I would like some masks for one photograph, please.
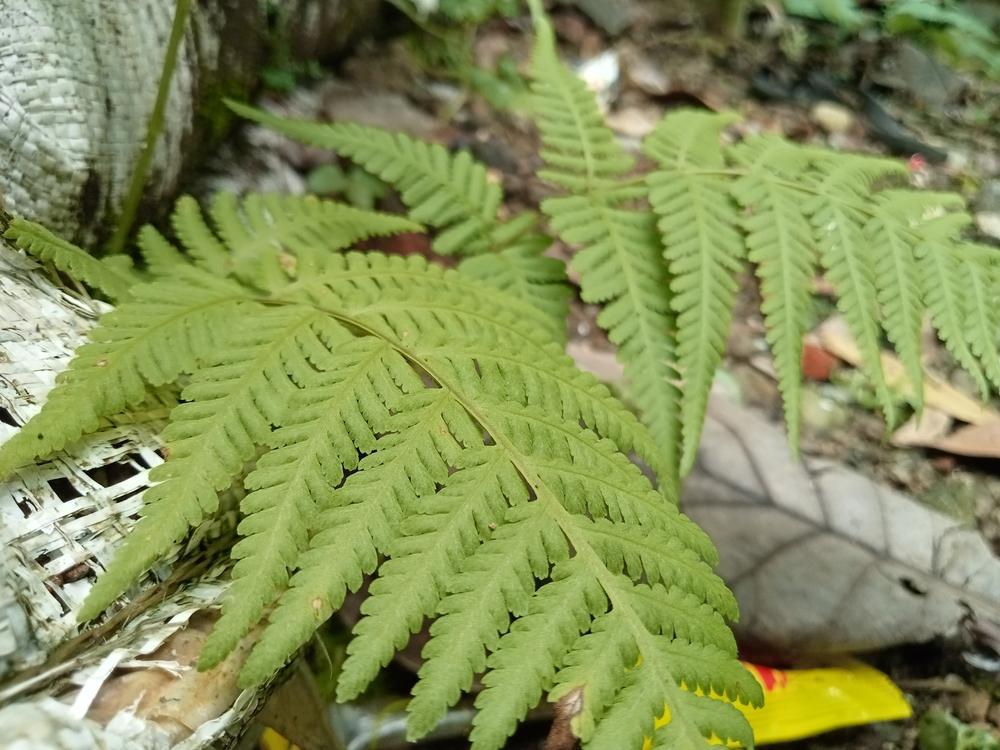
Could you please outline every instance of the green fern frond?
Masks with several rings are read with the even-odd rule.
[[[39,224],[20,218],[14,218],[2,235],[33,256],[53,264],[56,269],[100,292],[112,301],[123,301],[129,298],[131,288],[141,282],[141,278],[127,265],[109,263],[104,259],[97,259],[84,250],[61,238]]]
[[[0,449],[0,467],[13,468],[97,428],[100,418],[141,403],[154,388],[187,381],[165,433],[168,459],[152,472],[140,520],[94,587],[78,616],[92,618],[219,508],[219,494],[239,482],[245,487],[232,587],[199,662],[203,668],[219,663],[266,616],[268,623],[240,673],[243,686],[269,679],[366,578],[375,575],[337,690],[342,698],[357,695],[428,617],[434,620],[410,711],[410,736],[426,734],[481,671],[488,685],[524,676],[521,698],[492,691],[484,698],[473,738],[475,750],[499,749],[539,695],[559,689],[586,642],[612,616],[621,631],[616,667],[577,686],[602,700],[584,711],[595,723],[630,698],[634,675],[649,676],[645,725],[666,703],[679,726],[702,727],[704,720],[684,718],[685,686],[759,702],[757,684],[740,668],[724,620],[737,614],[733,597],[710,569],[718,560],[710,540],[657,489],[629,456],[655,462],[659,447],[651,433],[594,378],[577,370],[552,335],[552,317],[533,303],[422,259],[317,251],[309,275],[288,274],[280,254],[304,260],[318,238],[302,232],[348,214],[324,209],[310,226],[311,202],[251,197],[241,206],[230,197],[215,203],[211,228],[191,201],[182,200],[174,222],[189,259],[150,229],[142,234],[143,251],[159,280],[133,288],[133,298],[102,320],[39,414]],[[506,241],[539,259],[543,242],[520,218],[492,229]],[[359,213],[349,227],[370,227],[380,216]],[[651,213],[641,223],[656,245]]]
[[[809,165],[809,154],[776,137],[758,136],[742,143],[731,151],[736,163],[745,167],[748,171],[733,184],[733,194],[748,213],[743,222],[749,259],[755,265],[763,299],[761,308],[766,326],[766,338],[773,354],[791,446],[799,445],[802,339],[810,320],[810,288],[818,261],[812,226],[802,209],[803,197],[793,182]]]
[[[674,328],[667,293],[669,278],[652,213],[626,207],[644,193],[642,187],[626,185],[623,179],[634,165],[603,122],[590,91],[556,57],[552,29],[539,11],[535,16],[537,38],[533,60],[534,109],[543,144],[542,155],[547,167],[539,175],[571,195],[548,199],[541,205],[556,233],[567,243],[581,247],[571,263],[581,276],[583,300],[605,305],[597,321],[617,346],[636,401],[644,405],[643,415],[662,451],[655,465],[662,481],[674,486],[677,480],[678,397],[672,340]]]
[[[725,350],[745,249],[739,229],[739,213],[728,193],[728,179],[719,173],[725,166],[720,143],[722,131],[736,120],[735,115],[682,111],[664,119],[644,143],[644,152],[657,163],[658,168],[646,176],[650,202],[655,212],[670,274],[670,304],[677,317],[676,357],[683,395],[680,416],[683,441],[679,472],[684,475],[693,467],[700,441],[709,392]]]
[[[458,253],[473,255],[491,250],[490,235],[497,222],[497,211],[502,202],[502,191],[499,185],[489,179],[485,168],[464,151],[452,156],[442,146],[415,140],[405,135],[351,123],[321,124],[284,118],[233,102],[227,104],[241,117],[252,120],[295,139],[335,151],[340,155],[349,158],[397,189],[413,220],[440,230],[433,243],[434,251],[446,255]]]

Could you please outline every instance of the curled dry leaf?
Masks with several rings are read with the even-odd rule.
[[[1000,421],[994,421],[983,424],[967,426],[959,429],[950,434],[924,444],[929,447],[963,456],[990,458],[1000,458]]]
[[[893,445],[904,447],[917,447],[930,445],[946,436],[953,426],[953,419],[946,413],[940,410],[932,408],[925,408],[919,418],[915,415],[913,416],[891,435],[891,441]]]
[[[981,424],[1000,420],[1000,412],[985,406],[956,389],[935,375],[925,371],[924,378],[924,400],[926,405],[944,412],[957,419],[972,424]],[[819,341],[828,352],[857,367],[861,360],[861,354],[843,318],[833,317],[822,324],[817,330]],[[881,360],[887,383],[905,394],[912,388],[899,359],[887,352],[882,352]]]
[[[712,404],[695,470],[686,482],[682,500],[685,511],[715,539],[721,558],[720,573],[734,591],[742,609],[737,631],[744,641],[783,655],[861,651],[956,634],[966,618],[994,623],[1000,622],[1000,563],[978,533],[898,492],[878,484],[844,466],[823,460],[794,461],[782,431],[754,413],[717,398]]]

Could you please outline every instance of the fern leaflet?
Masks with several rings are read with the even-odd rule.
[[[20,218],[14,218],[3,233],[4,237],[14,242],[16,246],[42,260],[50,262],[60,271],[100,292],[113,302],[128,299],[131,287],[140,282],[141,278],[132,270],[127,258],[122,256],[98,259],[71,243],[57,236],[39,224]]]
[[[465,259],[459,264],[459,271],[533,304],[544,312],[551,322],[550,330],[556,341],[565,338],[565,324],[571,291],[565,282],[566,277],[564,265],[557,259],[546,257],[541,253],[550,245],[550,239],[539,234],[525,238],[495,254],[485,254]]]
[[[668,276],[652,213],[625,207],[643,194],[642,189],[624,184],[622,179],[632,167],[632,160],[623,152],[604,123],[589,90],[556,57],[552,28],[540,13],[535,13],[536,43],[533,60],[534,109],[543,141],[542,156],[547,166],[540,176],[571,194],[549,199],[541,204],[557,234],[568,243],[583,247],[573,259],[573,266],[581,275],[583,300],[605,305],[597,321],[617,345],[637,402],[644,403],[644,415],[663,454],[656,464],[661,479],[671,485],[676,482],[677,410],[678,398],[672,341],[673,323],[667,296]]]
[[[998,349],[997,332],[1000,328],[1000,287],[995,249],[969,243],[960,246],[963,287],[966,291],[967,319],[964,329],[968,346],[981,363],[985,374],[991,382],[994,388],[1000,390],[1000,353]]]
[[[869,184],[884,174],[900,173],[899,165],[864,157],[817,154],[814,159],[816,195],[804,207],[813,225],[821,262],[836,290],[838,306],[857,342],[862,355],[863,366],[890,427],[896,423],[895,408],[881,365],[881,333],[876,285],[878,279],[883,300],[890,303],[887,310],[892,340],[897,343],[906,367],[920,372],[919,349],[919,329],[915,339],[906,299],[897,297],[910,289],[904,274],[913,264],[906,265],[905,258],[892,252],[892,245],[883,260],[868,246],[865,228],[868,217],[860,208]]]
[[[817,264],[817,253],[808,219],[800,210],[801,194],[787,182],[808,163],[808,155],[779,139],[761,136],[736,146],[734,157],[738,163],[747,167],[747,173],[733,185],[734,196],[749,213],[744,220],[749,260],[755,264],[763,298],[762,310],[767,328],[766,337],[772,351],[784,406],[790,441],[793,446],[797,445],[800,426],[800,367],[802,352],[802,338],[809,320],[809,289]]]
[[[442,146],[415,140],[405,135],[356,124],[320,124],[283,118],[230,101],[229,106],[239,115],[301,141],[332,150],[352,160],[398,189],[414,220],[442,230],[433,243],[434,251],[447,255],[457,253],[472,255],[491,250],[490,235],[497,222],[496,213],[502,202],[502,192],[499,185],[489,180],[485,168],[474,161],[466,151],[452,158]]]
[[[663,120],[644,144],[644,152],[657,162],[658,168],[647,176],[650,203],[656,213],[670,275],[670,304],[677,317],[676,357],[683,396],[680,416],[683,440],[680,471],[683,476],[694,466],[709,394],[715,374],[724,353],[744,252],[737,208],[729,196],[726,178],[715,173],[725,167],[720,145],[720,132],[736,119],[730,115],[716,115],[687,111]]]

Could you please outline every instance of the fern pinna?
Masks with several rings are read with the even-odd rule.
[[[411,737],[428,733],[480,673],[483,677],[472,741],[475,748],[498,748],[541,697],[581,696],[574,727],[590,748],[639,748],[647,736],[663,747],[700,748],[722,739],[752,745],[750,729],[727,699],[759,704],[760,686],[740,665],[726,619],[737,615],[733,596],[711,569],[717,557],[711,542],[628,457],[654,462],[657,446],[648,431],[592,377],[577,370],[553,336],[550,315],[461,271],[443,269],[422,259],[336,251],[370,235],[419,229],[411,221],[311,199],[222,195],[204,217],[194,201],[182,198],[173,217],[180,248],[149,227],[139,235],[146,269],[139,270],[57,383],[41,412],[0,448],[0,474],[66,447],[106,418],[140,404],[151,390],[176,381],[185,385],[164,434],[168,459],[153,471],[140,520],[92,591],[79,617],[92,619],[220,507],[220,494],[237,483],[244,487],[232,578],[219,619],[200,656],[202,669],[218,664],[264,619],[266,623],[241,671],[241,685],[261,684],[283,665],[370,574],[375,574],[339,680],[338,697],[354,698],[429,617],[431,635],[409,709]],[[78,250],[17,219],[6,234],[70,274]],[[96,286],[110,266],[95,260],[86,277]],[[667,727],[653,727],[666,704],[672,718]]]

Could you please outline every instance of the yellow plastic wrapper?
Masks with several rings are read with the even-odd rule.
[[[739,704],[735,705],[747,718],[753,730],[756,743],[761,745],[791,741],[850,726],[908,718],[912,715],[912,710],[901,692],[886,675],[860,661],[850,660],[835,666],[806,669],[777,669],[744,662],[745,666],[764,688],[765,704],[757,709]],[[294,750],[294,746],[269,728],[262,738],[261,747],[267,750]],[[657,722],[657,727],[667,724],[670,716],[665,713]],[[642,750],[650,750],[652,743],[647,739]]]
[[[737,704],[737,708],[745,715],[753,730],[756,743],[760,745],[792,741],[843,727],[908,718],[912,715],[912,710],[899,689],[886,675],[860,661],[850,660],[836,666],[806,669],[776,669],[744,662],[745,666],[763,687],[765,701],[761,709]],[[670,719],[665,713],[657,722],[657,727],[665,725]],[[647,740],[643,750],[650,750],[651,742]]]

